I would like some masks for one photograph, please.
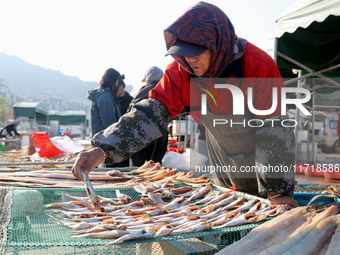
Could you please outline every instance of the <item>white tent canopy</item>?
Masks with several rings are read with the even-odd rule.
[[[282,12],[275,22],[275,37],[280,38],[285,32],[291,33],[295,32],[298,27],[307,28],[313,21],[322,22],[330,15],[339,16],[340,14],[340,0],[298,0]]]

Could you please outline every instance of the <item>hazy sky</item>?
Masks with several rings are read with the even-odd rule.
[[[91,0],[0,0],[0,52],[17,56],[32,64],[60,71],[67,75],[78,76],[81,80],[98,82],[105,70],[111,67],[126,75],[126,83],[138,87],[142,85],[141,80],[145,71],[149,66],[156,65],[164,70],[167,64],[172,60],[171,56],[164,57],[166,50],[163,34],[163,30],[167,27],[189,8],[199,1],[185,0],[172,0],[168,1],[158,0]],[[291,4],[293,0],[217,0],[208,2],[214,4],[223,10],[231,20],[239,37],[245,38],[263,49],[273,46],[266,40],[274,31],[274,22],[280,13]]]

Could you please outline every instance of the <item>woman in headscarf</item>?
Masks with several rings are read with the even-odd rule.
[[[297,202],[292,198],[294,189],[294,137],[292,128],[286,128],[274,121],[281,118],[280,107],[272,107],[272,91],[278,91],[283,85],[279,71],[274,61],[266,53],[247,41],[236,36],[233,26],[224,12],[215,6],[204,2],[199,2],[186,12],[164,31],[165,40],[167,48],[167,55],[171,55],[176,60],[168,65],[162,78],[155,88],[150,91],[148,99],[137,103],[131,111],[123,116],[118,123],[97,134],[92,140],[94,146],[99,147],[80,154],[72,170],[77,179],[81,179],[82,170],[87,174],[95,166],[102,162],[102,156],[108,157],[115,162],[123,160],[165,133],[170,120],[186,109],[198,123],[202,123],[206,127],[207,144],[211,166],[216,171],[212,173],[215,184],[226,187],[235,187],[237,190],[269,198],[273,204],[289,204],[297,207]],[[245,93],[254,92],[251,97],[252,105],[233,105],[233,97],[228,89],[216,89],[215,83],[232,84],[236,91]],[[284,166],[288,171],[274,172],[264,170],[271,166]],[[234,125],[213,125],[218,118]],[[272,126],[261,124],[261,120],[272,118]],[[207,103],[204,111],[201,101],[204,97]],[[232,114],[237,111],[243,110],[243,115]],[[280,96],[274,98],[280,106]],[[241,170],[252,168],[256,170],[246,172]],[[223,77],[223,80],[210,80]],[[247,80],[239,78],[257,78]],[[244,125],[250,121],[253,125]],[[261,111],[267,111],[264,116]]]

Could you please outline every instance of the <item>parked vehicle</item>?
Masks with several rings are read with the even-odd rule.
[[[339,136],[337,135],[338,119],[338,115],[339,114],[336,113],[332,114],[327,114],[327,116],[324,127],[323,137],[323,141],[321,142],[321,146],[322,150],[327,151],[335,152],[336,153],[340,153],[339,140]]]
[[[338,118],[338,112],[326,112],[320,111],[315,113],[314,120],[314,141],[318,143],[318,147],[319,147],[325,152],[329,152],[340,153],[339,140],[339,136],[337,136]],[[309,134],[311,138],[312,132],[312,123],[310,118],[305,121],[303,129],[305,130],[309,130]]]
[[[325,113],[317,112],[319,113],[315,113],[314,120],[314,142],[321,144],[322,143],[324,138],[323,136],[325,128],[325,125],[327,117]],[[312,131],[313,129],[312,118],[310,115],[310,117],[306,119],[303,125],[303,130],[308,130],[309,138],[309,139],[311,143],[312,137]]]

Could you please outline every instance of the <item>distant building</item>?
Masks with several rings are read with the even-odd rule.
[[[21,98],[11,92],[10,87],[6,85],[0,80],[0,95],[9,101],[9,107],[12,108],[14,104],[22,100],[21,99]]]

